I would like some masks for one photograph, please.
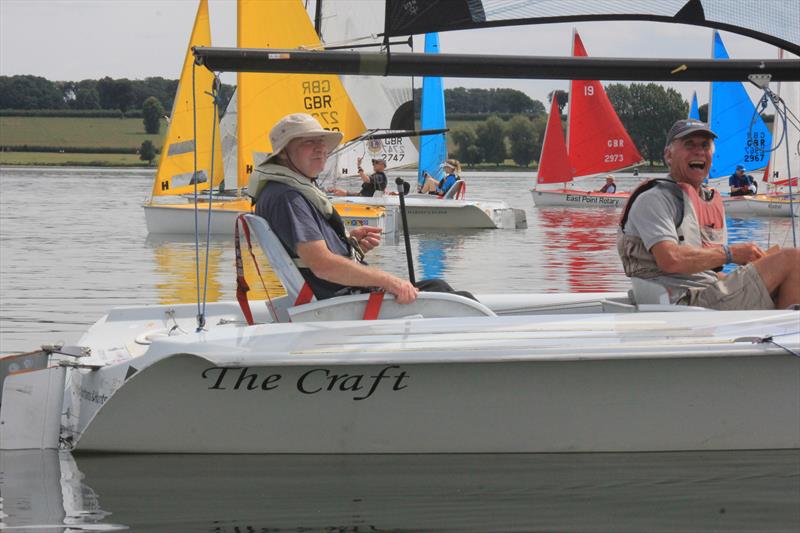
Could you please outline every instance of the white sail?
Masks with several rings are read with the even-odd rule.
[[[782,112],[775,115],[774,129],[769,181],[773,183],[789,183],[785,181],[791,176],[795,181],[800,174],[800,82],[778,82],[776,92],[784,102],[787,115],[785,126],[785,135],[781,116]],[[793,188],[797,186],[793,183]]]
[[[340,76],[346,91],[364,122],[367,130],[382,130],[413,129],[413,98],[410,77]],[[369,44],[379,44],[382,38],[375,35],[383,29],[384,2],[366,2],[358,0],[338,0],[334,2],[322,2],[321,38],[326,47]],[[410,137],[382,139],[353,143],[338,154],[335,176],[357,176],[357,157],[364,157],[362,165],[369,170],[369,159],[380,156],[387,160],[387,169],[414,166],[418,163],[418,151]]]

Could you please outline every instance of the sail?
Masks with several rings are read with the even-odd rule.
[[[237,77],[238,119],[238,183],[240,188],[245,187],[256,157],[271,150],[268,134],[271,127],[286,114],[302,112],[315,116],[324,128],[342,132],[346,140],[364,133],[365,124],[345,90],[339,77],[335,75],[267,74],[240,72]],[[320,42],[301,0],[238,0],[237,22],[238,26],[237,41],[239,48],[296,48],[300,47],[319,48]]]
[[[643,160],[640,154],[611,104],[601,83],[596,80],[572,80],[571,84],[568,119],[568,152],[575,177],[612,171],[631,166]],[[573,56],[587,56],[584,46],[577,32],[573,34]]]
[[[570,165],[561,120],[561,115],[556,94],[553,93],[551,108],[546,127],[538,169],[537,178],[537,184],[569,182],[573,179],[573,170]]]
[[[221,152],[219,129],[214,137],[214,146],[212,151],[212,130],[216,119],[213,100],[205,93],[211,90],[214,79],[213,73],[202,67],[194,70],[195,90],[193,94],[192,75],[194,62],[192,46],[211,46],[211,35],[207,0],[200,0],[183,65],[157,173],[151,196],[175,195],[193,193],[197,182],[198,190],[207,190],[212,178],[212,154],[213,158],[213,187],[223,179],[223,163]],[[195,153],[197,161],[197,177],[194,179]],[[195,115],[198,138],[194,139]],[[196,99],[196,116],[194,111]]]
[[[700,120],[698,104],[696,90],[693,94],[692,100],[688,117],[689,119]]]
[[[737,165],[742,165],[747,172],[765,167],[769,159],[769,150],[772,144],[772,135],[758,113],[742,83],[738,82],[712,82],[709,115],[711,128],[717,135],[710,175],[710,179],[731,175],[735,170]],[[718,32],[714,32],[713,58],[717,60],[729,59],[728,54]]]
[[[237,90],[235,90],[220,120],[220,135],[224,168],[224,175],[231,178],[229,183],[223,182],[220,186],[221,189],[225,187],[236,189],[238,188],[237,177],[238,154],[237,145],[238,141],[237,136],[237,125],[238,105]]]
[[[783,121],[777,112],[775,116],[773,143],[770,166],[769,181],[775,186],[786,186],[790,183],[789,179],[791,175],[791,187],[798,187],[798,176],[800,176],[800,82],[778,82],[776,92],[785,104],[787,115],[785,134],[781,134],[783,130]]]
[[[421,130],[446,129],[444,92],[441,77],[427,76],[423,78],[421,110]],[[420,149],[418,179],[419,184],[424,184],[423,171],[427,171],[436,181],[440,181],[444,176],[444,170],[441,165],[447,157],[447,149],[445,135],[441,134],[420,136]],[[438,34],[434,33],[425,35],[425,53],[434,54],[439,53],[439,41]]]
[[[393,130],[414,130],[414,112],[412,88],[412,79],[408,77],[383,77],[350,75],[340,77],[344,88],[363,121],[366,131],[377,130],[381,133]],[[385,14],[383,2],[355,0],[322,1],[321,8],[320,37],[326,47],[345,47],[355,45],[374,45],[374,50],[378,50],[382,41],[378,34],[382,28]],[[323,172],[323,176],[357,176],[357,158],[362,157],[366,160],[382,156],[387,162],[387,170],[416,165],[418,161],[418,152],[411,137],[397,137],[352,143],[336,155],[337,164]],[[406,45],[392,47],[392,51],[412,51]],[[357,135],[345,135],[345,141],[351,140]]]
[[[385,34],[391,36],[421,34],[435,32],[514,25],[568,23],[584,21],[638,20],[719,28],[749,36],[788,50],[800,55],[800,27],[796,0],[776,0],[756,2],[752,6],[731,0],[649,0],[631,1],[609,0],[540,0],[536,1],[476,0],[386,0],[386,15]]]

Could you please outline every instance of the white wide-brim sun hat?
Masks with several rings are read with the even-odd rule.
[[[326,143],[327,152],[330,152],[338,146],[343,138],[343,134],[338,131],[325,130],[313,116],[303,113],[295,113],[283,117],[271,130],[269,134],[272,152],[268,154],[262,164],[268,163],[289,144],[292,139],[323,137]]]

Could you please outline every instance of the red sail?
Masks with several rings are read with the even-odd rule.
[[[601,83],[595,80],[572,80],[569,103],[568,149],[571,165],[574,169],[574,176],[580,176],[608,172],[633,165],[643,159],[621,122],[610,102]],[[573,47],[573,56],[588,56],[579,35],[575,31]]]
[[[550,113],[548,119],[538,168],[537,179],[538,184],[567,182],[573,180],[573,173],[568,156],[561,121],[561,115],[558,105],[556,93],[554,91]]]

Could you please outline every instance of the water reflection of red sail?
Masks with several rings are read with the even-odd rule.
[[[546,248],[545,259],[545,269],[549,280],[557,281],[562,287],[557,291],[572,292],[591,292],[619,290],[625,285],[620,281],[625,278],[616,253],[616,230],[619,219],[619,213],[605,210],[551,209],[538,209],[539,223],[545,234],[542,245]]]

